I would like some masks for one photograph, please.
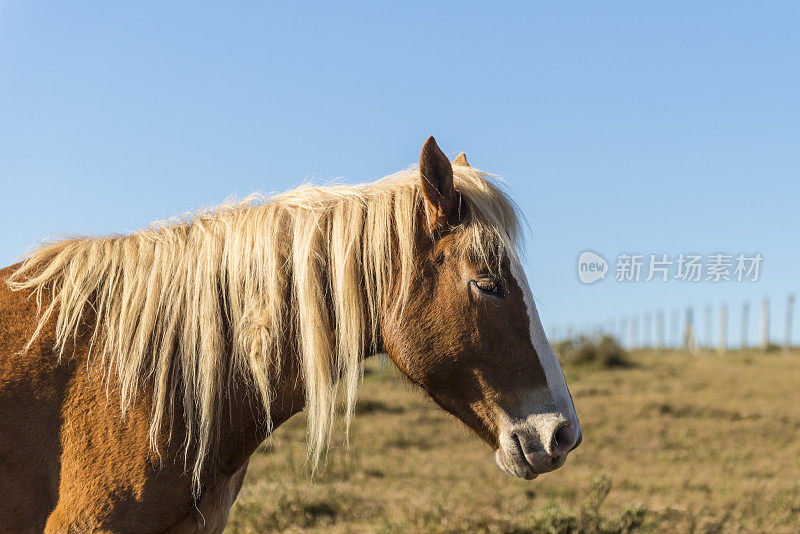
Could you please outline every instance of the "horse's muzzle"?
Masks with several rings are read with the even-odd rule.
[[[510,428],[501,433],[499,446],[495,453],[495,460],[500,469],[511,475],[528,480],[535,478],[540,474],[555,470],[564,465],[568,454],[580,445],[582,438],[579,424],[561,419],[548,419],[535,426],[528,424]]]

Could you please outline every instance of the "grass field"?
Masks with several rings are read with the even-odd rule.
[[[510,478],[495,467],[490,449],[398,377],[390,364],[379,371],[379,359],[369,362],[358,412],[350,433],[351,447],[335,446],[312,483],[307,467],[304,442],[305,421],[301,414],[288,422],[252,457],[246,481],[230,517],[228,532],[309,531],[340,532],[735,532],[739,531],[800,532],[800,354],[711,354],[694,357],[681,353],[636,353],[630,368],[567,367],[565,371],[582,425],[584,440],[562,469],[529,482]]]

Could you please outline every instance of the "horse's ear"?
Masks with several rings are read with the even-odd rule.
[[[460,152],[453,161],[453,165],[457,165],[462,166],[469,167],[469,164],[467,160],[466,156],[464,152]]]
[[[458,208],[457,196],[453,184],[453,171],[450,161],[438,146],[433,136],[429,136],[422,148],[420,159],[420,171],[422,191],[424,196],[429,221],[431,225],[442,225],[446,223],[455,215]]]

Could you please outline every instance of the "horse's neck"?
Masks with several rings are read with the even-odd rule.
[[[229,476],[239,470],[258,447],[276,428],[303,409],[305,402],[303,382],[297,362],[287,356],[281,366],[279,373],[270,380],[273,399],[268,408],[270,413],[267,414],[258,394],[252,387],[241,387],[231,388],[232,395],[228,403],[224,404],[220,414],[220,441],[214,458],[209,460],[218,465],[224,476]],[[233,395],[233,391],[239,391],[238,395]]]
[[[233,472],[241,466],[271,432],[291,417],[304,409],[306,392],[301,370],[301,365],[296,332],[291,332],[284,340],[284,345],[280,351],[280,361],[276,372],[270,376],[270,386],[272,400],[268,408],[269,414],[264,413],[264,408],[258,397],[258,393],[251,387],[243,387],[239,389],[243,394],[235,399],[231,407],[232,417],[224,416],[220,430],[223,437],[218,460],[228,467],[224,470]],[[363,334],[364,346],[362,352],[365,358],[385,351],[381,329],[382,318],[387,311],[381,310],[378,317],[377,330],[373,337],[372,326],[368,320],[364,320],[364,330]],[[362,297],[362,302],[366,302],[366,292]],[[391,306],[387,301],[384,306]]]

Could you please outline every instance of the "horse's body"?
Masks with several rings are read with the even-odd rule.
[[[42,334],[26,352],[21,352],[33,333],[38,307],[28,291],[13,292],[2,282],[0,289],[0,416],[0,532],[29,532],[40,531],[65,532],[111,531],[122,532],[194,532],[204,526],[211,532],[221,530],[241,485],[250,455],[268,434],[266,418],[258,412],[257,403],[232,403],[230,416],[221,421],[226,438],[208,459],[202,482],[203,491],[195,504],[191,477],[184,465],[183,453],[184,427],[175,423],[171,440],[163,439],[157,456],[148,445],[151,409],[148,390],[121,416],[119,387],[113,380],[107,381],[98,359],[88,359],[88,336],[79,336],[73,353],[60,359],[53,349],[53,335]],[[287,366],[271,409],[271,419],[275,427],[303,408],[303,383],[297,380],[297,369]],[[4,283],[16,266],[0,270],[0,278]]]
[[[384,185],[310,190],[278,197],[262,208],[246,205],[128,237],[63,241],[37,251],[23,264],[0,270],[0,532],[162,532],[221,531],[241,485],[250,455],[274,428],[305,407],[309,414],[309,448],[313,460],[327,445],[338,387],[343,385],[348,415],[352,413],[361,365],[368,354],[386,351],[404,374],[493,447],[500,468],[525,479],[559,467],[582,437],[561,372],[541,329],[525,278],[511,245],[516,223],[507,199],[459,157],[455,185],[452,167],[431,138],[423,149],[419,170]]]

